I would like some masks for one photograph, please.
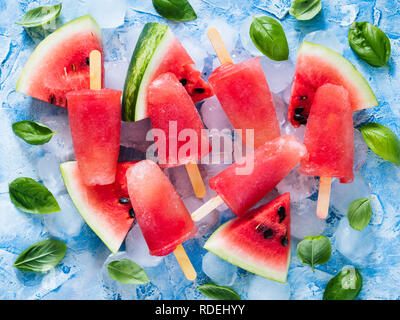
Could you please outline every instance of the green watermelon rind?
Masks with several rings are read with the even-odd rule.
[[[323,60],[331,62],[333,66],[340,71],[344,78],[348,79],[354,86],[358,88],[359,96],[363,98],[363,103],[356,108],[360,110],[362,109],[374,107],[379,104],[374,93],[366,80],[351,62],[344,57],[340,54],[324,46],[310,42],[304,41],[299,49],[299,55],[314,55]]]
[[[116,254],[118,251],[124,239],[116,239],[110,235],[112,233],[102,232],[103,226],[99,224],[95,216],[88,214],[94,210],[85,204],[87,203],[81,199],[83,195],[74,183],[73,175],[70,172],[71,169],[76,167],[76,161],[68,161],[60,164],[60,169],[64,183],[66,187],[72,201],[75,207],[84,220],[95,233],[104,243],[108,247],[112,253]]]
[[[290,247],[288,251],[287,263],[287,267],[285,272],[278,272],[273,270],[267,266],[256,265],[248,262],[248,258],[245,253],[241,254],[236,251],[236,253],[226,244],[221,236],[224,230],[230,226],[237,218],[229,221],[220,226],[209,238],[204,245],[204,248],[209,251],[216,255],[222,259],[228,262],[252,273],[256,274],[267,279],[282,283],[286,283],[288,271],[290,263]]]
[[[75,33],[81,32],[84,30],[91,30],[96,34],[99,39],[101,39],[101,28],[93,18],[89,15],[85,15],[67,23],[46,37],[35,49],[25,65],[17,82],[16,91],[23,93],[27,93],[30,83],[30,77],[38,72],[38,65],[42,64],[46,57],[52,53],[52,48],[56,47],[64,42],[68,38]]]
[[[122,103],[122,119],[129,122],[141,120],[147,117],[146,100],[147,89],[154,74],[158,68],[169,48],[175,40],[175,37],[168,26],[157,23],[147,23],[144,27],[140,35],[131,59],[125,82]]]

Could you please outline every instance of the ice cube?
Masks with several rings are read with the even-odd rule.
[[[154,143],[154,139],[151,133],[151,127],[150,118],[145,119],[133,122],[127,122],[123,121],[121,125],[121,133],[120,144],[125,147],[129,148],[133,148],[145,153],[150,146]]]
[[[44,223],[46,230],[50,232],[53,236],[64,239],[68,239],[76,236],[80,233],[81,229],[84,224],[84,221],[74,206],[68,194],[60,194],[56,196],[56,198],[59,204],[61,211],[55,213],[49,214],[43,216]]]
[[[121,42],[125,49],[122,56],[123,56],[124,60],[128,61],[129,62],[130,61],[139,37],[141,33],[143,26],[140,24],[135,24],[135,25],[129,28],[130,29],[125,29],[123,33],[122,31],[119,36]]]
[[[38,159],[37,166],[37,172],[39,178],[42,182],[53,194],[57,194],[66,190],[61,174],[60,167],[59,168],[60,161],[58,158],[50,154],[46,154],[46,155]]]
[[[214,210],[211,212],[205,217],[199,221],[195,223],[198,228],[198,231],[194,237],[195,238],[200,238],[205,235],[215,226],[219,223],[220,219],[220,214],[218,210]],[[192,210],[191,213],[193,213]]]
[[[274,15],[275,16],[279,19],[283,19],[288,13],[291,6],[291,0],[264,0],[258,6],[254,6],[269,13]]]
[[[367,159],[368,146],[366,144],[359,130],[355,129],[354,132],[354,171],[359,171],[365,163]]]
[[[250,281],[248,291],[248,300],[289,300],[290,296],[290,285],[287,283],[281,283],[277,282],[257,276],[253,276]]]
[[[282,91],[288,87],[292,83],[295,67],[293,63],[290,59],[285,61],[276,61],[272,60],[265,56],[261,56],[260,61],[271,92],[278,93]]]
[[[168,176],[181,198],[186,198],[190,197],[194,195],[193,188],[187,172],[185,166],[175,166],[177,167],[173,167],[165,169],[164,171]]]
[[[181,40],[180,41],[183,46],[189,54],[195,63],[197,69],[202,72],[204,68],[205,62],[206,57],[207,59],[208,54],[206,50],[204,49],[204,45],[199,41],[192,37],[183,37],[179,39]]]
[[[383,221],[385,215],[385,211],[381,201],[378,195],[376,194],[371,194],[371,198],[370,202],[372,209],[372,215],[371,222],[369,222],[373,225],[381,225]]]
[[[343,43],[344,42],[339,41],[335,33],[331,30],[317,30],[319,31],[315,31],[308,34],[304,37],[304,41],[306,41],[317,44],[325,46],[341,54],[343,54],[344,49],[345,47]]]
[[[294,126],[290,123],[288,122],[284,124],[281,130],[281,134],[284,135],[294,135],[298,137],[301,142],[303,142],[306,128],[307,127],[303,125],[297,128],[293,127]]]
[[[367,263],[369,259],[370,254],[374,251],[375,245],[375,239],[373,230],[370,226],[366,226],[362,231],[358,231],[352,228],[349,224],[347,217],[343,217],[335,233],[335,246],[339,252],[340,252],[347,258],[351,261],[356,264],[362,265]]]
[[[308,236],[314,235],[318,235],[322,234],[325,229],[326,225],[326,221],[317,217],[316,212],[317,202],[309,199],[305,199],[299,202],[295,202],[291,204],[291,235],[296,238],[301,239],[301,240]]]
[[[292,292],[291,299],[296,300],[322,300],[324,290],[328,282],[333,276],[325,272],[318,270],[312,271],[311,267],[307,266],[302,267],[298,267],[290,270],[288,277],[288,281],[290,285]]]
[[[206,29],[213,27],[217,29],[221,35],[223,41],[229,53],[233,52],[236,46],[237,41],[239,36],[236,30],[232,26],[232,25],[221,19],[214,19],[209,22]],[[215,55],[215,52],[205,32],[201,38],[201,42],[205,50],[211,55]]]
[[[281,127],[286,121],[287,115],[287,106],[278,94],[273,93],[272,96],[274,104],[277,114],[278,121]]]
[[[200,113],[202,118],[205,125],[208,129],[216,129],[220,131],[224,129],[233,129],[233,128],[229,120],[221,106],[216,96],[214,96],[205,100],[201,107]]]
[[[253,17],[248,17],[250,18],[245,19],[240,28],[239,32],[241,43],[244,49],[245,49],[254,56],[259,56],[262,54],[254,44],[251,38],[249,33],[250,31],[250,27],[254,19]]]
[[[212,281],[218,285],[227,286],[231,286],[234,282],[237,276],[237,272],[238,268],[233,264],[229,263],[210,252],[207,252],[203,258],[202,264],[202,268],[204,272]]]
[[[141,231],[139,225],[134,225],[128,233],[125,241],[126,249],[126,256],[138,264],[143,267],[152,267],[156,266],[161,263],[164,257],[159,257],[150,255],[148,247]]]
[[[125,14],[127,9],[127,5],[126,0],[104,0],[100,1],[92,0],[85,0],[88,7],[88,12],[98,23],[102,28],[115,28],[123,24],[124,24]]]
[[[105,87],[108,88],[123,91],[126,76],[129,65],[129,61],[127,60],[121,60],[119,61],[105,61],[104,63],[105,75]]]
[[[342,184],[337,178],[332,182],[331,193],[331,204],[336,210],[338,214],[345,215],[350,204],[355,200],[361,198],[371,198],[371,191],[369,183],[359,174],[357,172],[354,176],[354,182],[347,184]]]
[[[359,7],[355,4],[350,4],[348,5],[341,5],[335,6],[337,7],[339,12],[337,16],[339,18],[333,18],[328,20],[336,22],[340,25],[345,27],[346,26],[350,26],[356,19],[359,12]]]
[[[286,87],[284,91],[282,92],[282,96],[283,100],[286,105],[289,105],[291,97],[292,89],[292,84],[290,84],[290,85]]]
[[[294,168],[276,187],[277,191],[282,194],[286,192],[290,192],[291,201],[297,202],[307,198],[314,194],[317,190],[318,184],[316,177],[303,175],[298,173],[298,168]]]

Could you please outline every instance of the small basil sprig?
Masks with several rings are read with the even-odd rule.
[[[241,298],[239,294],[238,294],[232,289],[228,287],[224,286],[219,286],[215,284],[211,283],[207,283],[196,288],[206,296],[215,300],[241,300]]]
[[[15,22],[18,24],[26,28],[38,27],[43,25],[57,18],[60,13],[62,8],[62,4],[61,3],[51,6],[43,6],[36,8],[29,11],[25,14],[21,22]]]
[[[145,284],[151,281],[150,280],[144,270],[138,265],[134,262],[127,259],[123,259],[119,261],[114,261],[110,262],[107,266],[110,277],[115,280],[122,283],[127,284]]]
[[[28,213],[39,214],[47,214],[57,212],[61,210],[56,200],[50,191],[46,187],[41,184],[30,178],[25,177],[21,177],[16,179],[9,184],[9,192],[10,198],[13,204],[18,208],[23,211]]]
[[[393,163],[400,166],[400,141],[398,137],[388,128],[380,124],[376,123],[369,123],[359,128],[363,138],[366,143],[372,151],[384,159]]]
[[[321,10],[322,8],[321,1],[319,0],[294,0],[289,11],[290,15],[291,15],[298,20],[310,20],[314,18]]]
[[[48,127],[44,125],[34,121],[25,120],[17,122],[12,125],[12,129],[15,134],[26,142],[32,145],[42,145],[50,141],[53,135],[59,132],[54,132]]]
[[[347,217],[350,225],[354,230],[360,231],[364,229],[369,223],[371,219],[372,215],[372,208],[370,202],[373,199],[361,198],[353,201],[350,205],[347,212]]]
[[[189,21],[197,19],[197,16],[194,10],[190,4],[187,0],[152,0],[155,10],[163,17],[170,20],[177,21]]]
[[[362,278],[361,274],[359,270],[351,266],[347,266],[342,269],[338,274],[329,281],[325,289],[323,296],[323,300],[354,300],[359,294],[362,288]]]
[[[64,242],[57,240],[44,240],[33,245],[28,248],[21,253],[16,260],[13,266],[19,269],[24,271],[39,272],[44,272],[49,270],[55,267],[62,259],[65,255],[67,250],[67,246]]]
[[[348,35],[349,43],[351,47],[360,58],[372,66],[377,67],[381,67],[386,66],[391,54],[391,44],[386,34],[377,27],[368,22],[354,22],[350,28]]]
[[[315,272],[314,265],[319,265],[324,264],[328,262],[331,256],[331,245],[328,238],[322,235],[320,236],[309,236],[305,238],[300,242],[298,243],[297,248],[297,255],[300,261],[304,264],[310,265]]]
[[[280,23],[272,18],[265,16],[260,17],[255,17],[251,25],[250,30],[250,36],[252,40],[255,45],[263,54],[271,59],[276,61],[280,61],[287,60],[289,55],[289,49],[287,39],[284,31]]]

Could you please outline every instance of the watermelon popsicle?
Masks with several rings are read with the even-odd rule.
[[[323,219],[327,217],[329,206],[331,179],[333,177],[340,178],[341,183],[350,183],[353,179],[353,154],[354,150],[353,136],[354,132],[353,125],[352,110],[348,93],[346,89],[340,86],[327,84],[320,87],[316,92],[309,116],[305,134],[304,142],[309,153],[309,158],[302,160],[299,171],[302,174],[320,177],[320,187],[317,210],[317,216]]]
[[[75,155],[78,162],[78,166],[85,184],[89,186],[100,185],[106,185],[114,183],[116,174],[120,140],[121,126],[121,98],[122,92],[110,89],[101,89],[101,55],[99,51],[95,50],[90,54],[90,86],[92,90],[85,90],[69,92],[67,96],[69,121]]]
[[[182,254],[182,243],[190,238],[197,232],[197,228],[194,224],[188,211],[170,181],[164,174],[157,164],[149,160],[143,160],[127,170],[127,176],[128,190],[134,212],[149,249],[151,255],[160,256],[164,256],[169,254],[174,251],[177,257],[176,250]],[[195,278],[195,270],[189,270],[192,276],[186,276],[189,278]]]
[[[256,149],[254,152],[247,155],[238,162],[232,165],[210,180],[210,187],[216,191],[218,195],[210,200],[192,214],[193,221],[199,221],[210,212],[224,202],[237,216],[241,216],[250,209],[268,193],[303,159],[307,156],[307,151],[305,146],[300,142],[296,136],[290,135],[285,135],[268,142]]]
[[[211,74],[209,81],[229,120],[247,146],[257,148],[266,142],[274,139],[280,136],[280,130],[276,112],[268,84],[261,66],[259,56],[234,65],[216,29],[212,28],[208,31],[209,37],[217,53],[219,59],[222,65]],[[248,141],[246,134],[246,130],[253,130],[254,134],[254,145],[252,145],[253,141]]]

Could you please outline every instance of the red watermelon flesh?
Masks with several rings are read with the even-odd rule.
[[[261,206],[249,212],[243,216],[234,219],[224,224],[213,234],[205,244],[204,248],[212,252],[223,259],[244,269],[269,279],[281,282],[286,282],[290,256],[290,194],[286,193],[267,204]]]
[[[50,35],[41,42],[32,54],[25,66],[18,81],[16,90],[30,96],[59,106],[66,107],[66,93],[77,90],[90,89],[89,59],[89,55],[92,50],[99,50],[103,54],[101,39],[101,30],[95,21],[89,16],[84,16],[68,23]],[[104,71],[102,74],[104,83]]]
[[[309,153],[309,157],[301,161],[299,172],[306,175],[329,177],[336,177],[340,178],[342,182],[350,183],[354,179],[353,166],[354,146],[353,137],[354,133],[352,111],[348,92],[343,87],[330,84],[327,84],[320,87],[316,92],[307,125],[305,135],[304,142]]]
[[[127,189],[126,171],[136,163],[134,162],[126,162],[118,164],[117,169],[116,182],[110,185],[89,187],[84,182],[76,161],[70,161],[60,165],[63,178],[69,194],[75,206],[83,218],[93,230],[103,241],[110,249],[114,253],[116,253],[124,240],[135,219],[131,217],[129,212],[132,207]]]

